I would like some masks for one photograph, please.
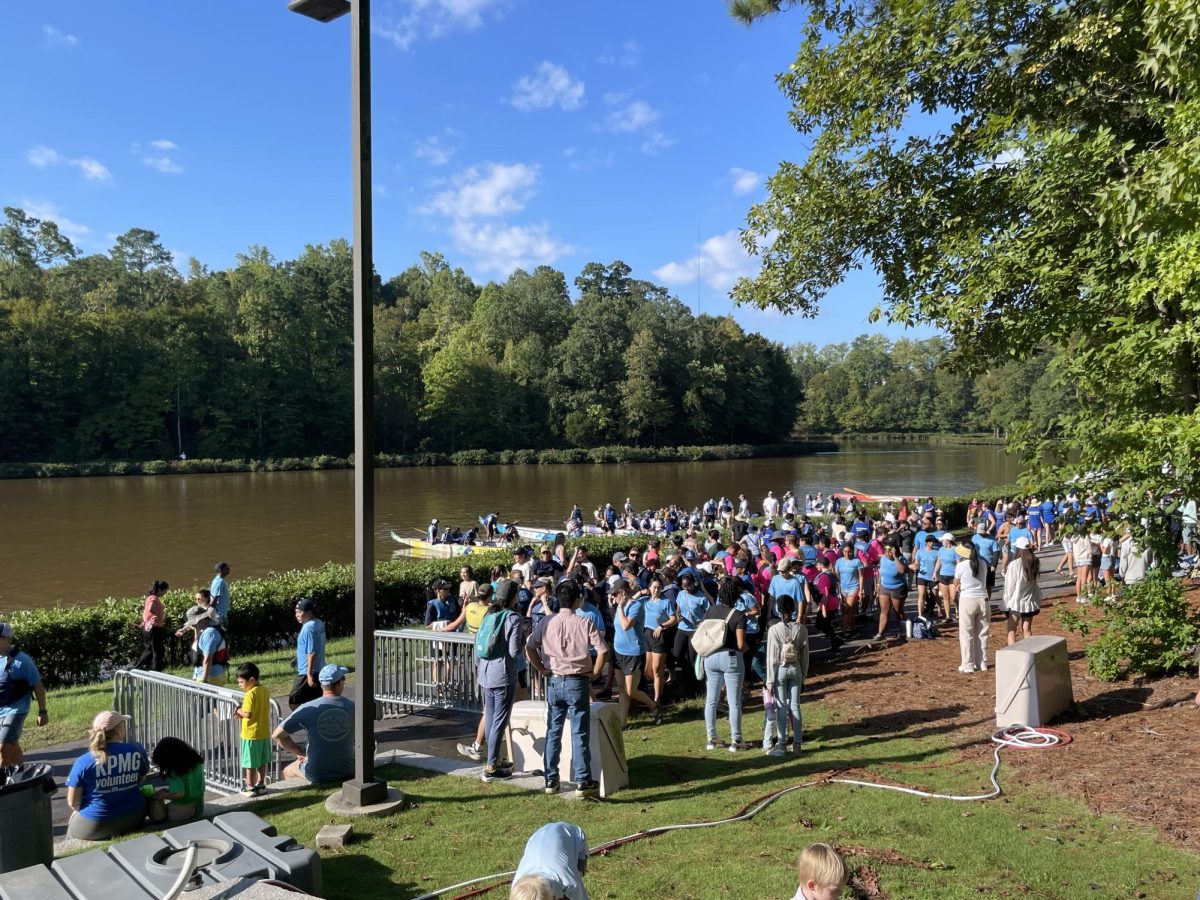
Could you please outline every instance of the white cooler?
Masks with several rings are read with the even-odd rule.
[[[1047,636],[1032,636],[995,653],[996,701],[996,722],[998,729],[1021,723],[1038,728],[1073,705],[1073,698],[1066,641],[1063,637]]]
[[[599,784],[600,797],[607,796],[628,785],[629,777],[617,704],[592,702],[590,743],[592,776]],[[517,773],[542,770],[547,728],[547,706],[544,700],[515,702],[511,715],[508,736],[509,757]],[[568,718],[564,728],[558,778],[563,782],[573,782],[573,747],[571,723]]]

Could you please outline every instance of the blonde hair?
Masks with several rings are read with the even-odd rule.
[[[558,900],[558,896],[548,881],[544,877],[537,875],[526,875],[512,885],[509,896],[510,900]]]
[[[116,742],[119,732],[126,726],[123,721],[107,730],[100,728],[91,729],[89,733],[90,737],[88,746],[98,766],[103,766],[107,760],[107,745],[112,742]]]
[[[825,843],[814,843],[803,850],[798,858],[797,869],[799,884],[804,885],[810,880],[820,887],[843,886],[847,879],[847,871],[844,861],[833,847]]]

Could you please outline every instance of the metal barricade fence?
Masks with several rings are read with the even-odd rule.
[[[430,708],[451,709],[466,712],[482,712],[482,704],[477,682],[473,635],[462,632],[442,632],[414,628],[397,630],[376,630],[375,635],[375,653],[376,659],[375,688],[376,698],[387,714],[396,714],[402,708]],[[544,688],[540,674],[530,667],[527,671],[532,699],[544,699]]]
[[[144,744],[150,752],[161,738],[172,736],[185,741],[203,755],[206,786],[222,791],[236,791],[244,784],[240,758],[240,720],[233,713],[240,708],[244,694],[240,691],[196,682],[161,673],[138,670],[121,670],[114,674],[113,697],[115,711],[129,718],[129,739]],[[280,780],[282,767],[278,747],[272,743],[272,754],[267,773],[274,780]],[[282,715],[278,702],[272,698],[269,703],[271,732],[280,723]]]

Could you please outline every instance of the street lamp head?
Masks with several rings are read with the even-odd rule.
[[[289,10],[317,20],[323,22],[329,22],[352,11],[350,0],[290,0],[288,6]]]

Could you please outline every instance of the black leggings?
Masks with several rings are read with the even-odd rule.
[[[682,686],[685,696],[693,696],[698,693],[699,683],[695,675],[695,665],[696,653],[691,644],[692,633],[677,628],[673,646],[673,656],[682,669]]]
[[[166,628],[159,626],[153,626],[150,630],[144,632],[144,645],[142,655],[135,664],[133,668],[138,669],[150,669],[154,671],[162,671],[165,667],[165,644]]]
[[[832,644],[841,643],[841,638],[836,635],[834,629],[832,615],[825,613],[819,612],[816,616],[816,628],[829,639]]]

